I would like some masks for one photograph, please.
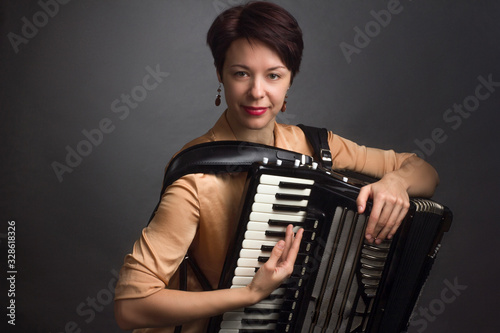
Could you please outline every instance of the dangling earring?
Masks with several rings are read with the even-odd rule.
[[[285,99],[282,106],[281,111],[281,112],[285,112],[286,110],[286,106],[287,108],[286,104],[287,104],[286,98],[288,97],[286,94]]]
[[[220,96],[221,88],[221,83],[219,83],[219,88],[218,86],[217,93],[215,103],[216,106],[219,106],[221,103],[221,94]]]

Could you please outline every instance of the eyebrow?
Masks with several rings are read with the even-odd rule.
[[[272,71],[278,69],[287,69],[287,67],[285,66],[280,65],[278,66],[272,67],[267,69],[268,71]],[[239,67],[249,70],[251,69],[247,66],[242,64],[236,64],[229,66],[230,68],[235,67]]]

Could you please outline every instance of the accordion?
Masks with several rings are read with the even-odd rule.
[[[285,229],[288,224],[293,224],[295,229],[304,228],[304,234],[292,276],[266,299],[252,306],[229,312],[211,319],[208,331],[224,333],[237,332],[374,332],[393,333],[406,331],[410,317],[440,246],[442,236],[451,226],[452,214],[448,208],[428,199],[411,198],[409,211],[394,238],[378,244],[365,242],[364,234],[370,206],[365,214],[357,214],[356,199],[361,187],[371,182],[360,175],[331,172],[313,165],[300,165],[288,166],[265,163],[255,163],[249,171],[242,211],[233,246],[229,250],[219,284],[219,288],[236,288],[246,286],[260,266],[268,259],[274,245],[284,237]]]

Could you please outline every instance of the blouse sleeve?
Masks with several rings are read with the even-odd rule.
[[[147,227],[143,229],[140,239],[135,242],[132,253],[126,256],[120,272],[120,277],[115,289],[115,299],[139,298],[148,296],[167,287],[170,279],[182,261],[196,233],[199,219],[199,204],[195,179],[195,175],[189,175],[181,178],[168,187],[163,196],[157,211],[153,219]]]
[[[339,170],[346,169],[366,174],[370,176],[380,178],[387,173],[399,169],[405,160],[410,157],[416,155],[411,153],[397,153],[393,150],[385,150],[363,146],[329,132],[329,144],[332,152],[333,168]]]

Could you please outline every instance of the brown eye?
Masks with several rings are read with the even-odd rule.
[[[234,74],[236,77],[243,77],[247,76],[247,73],[246,73],[242,71],[239,71]]]

